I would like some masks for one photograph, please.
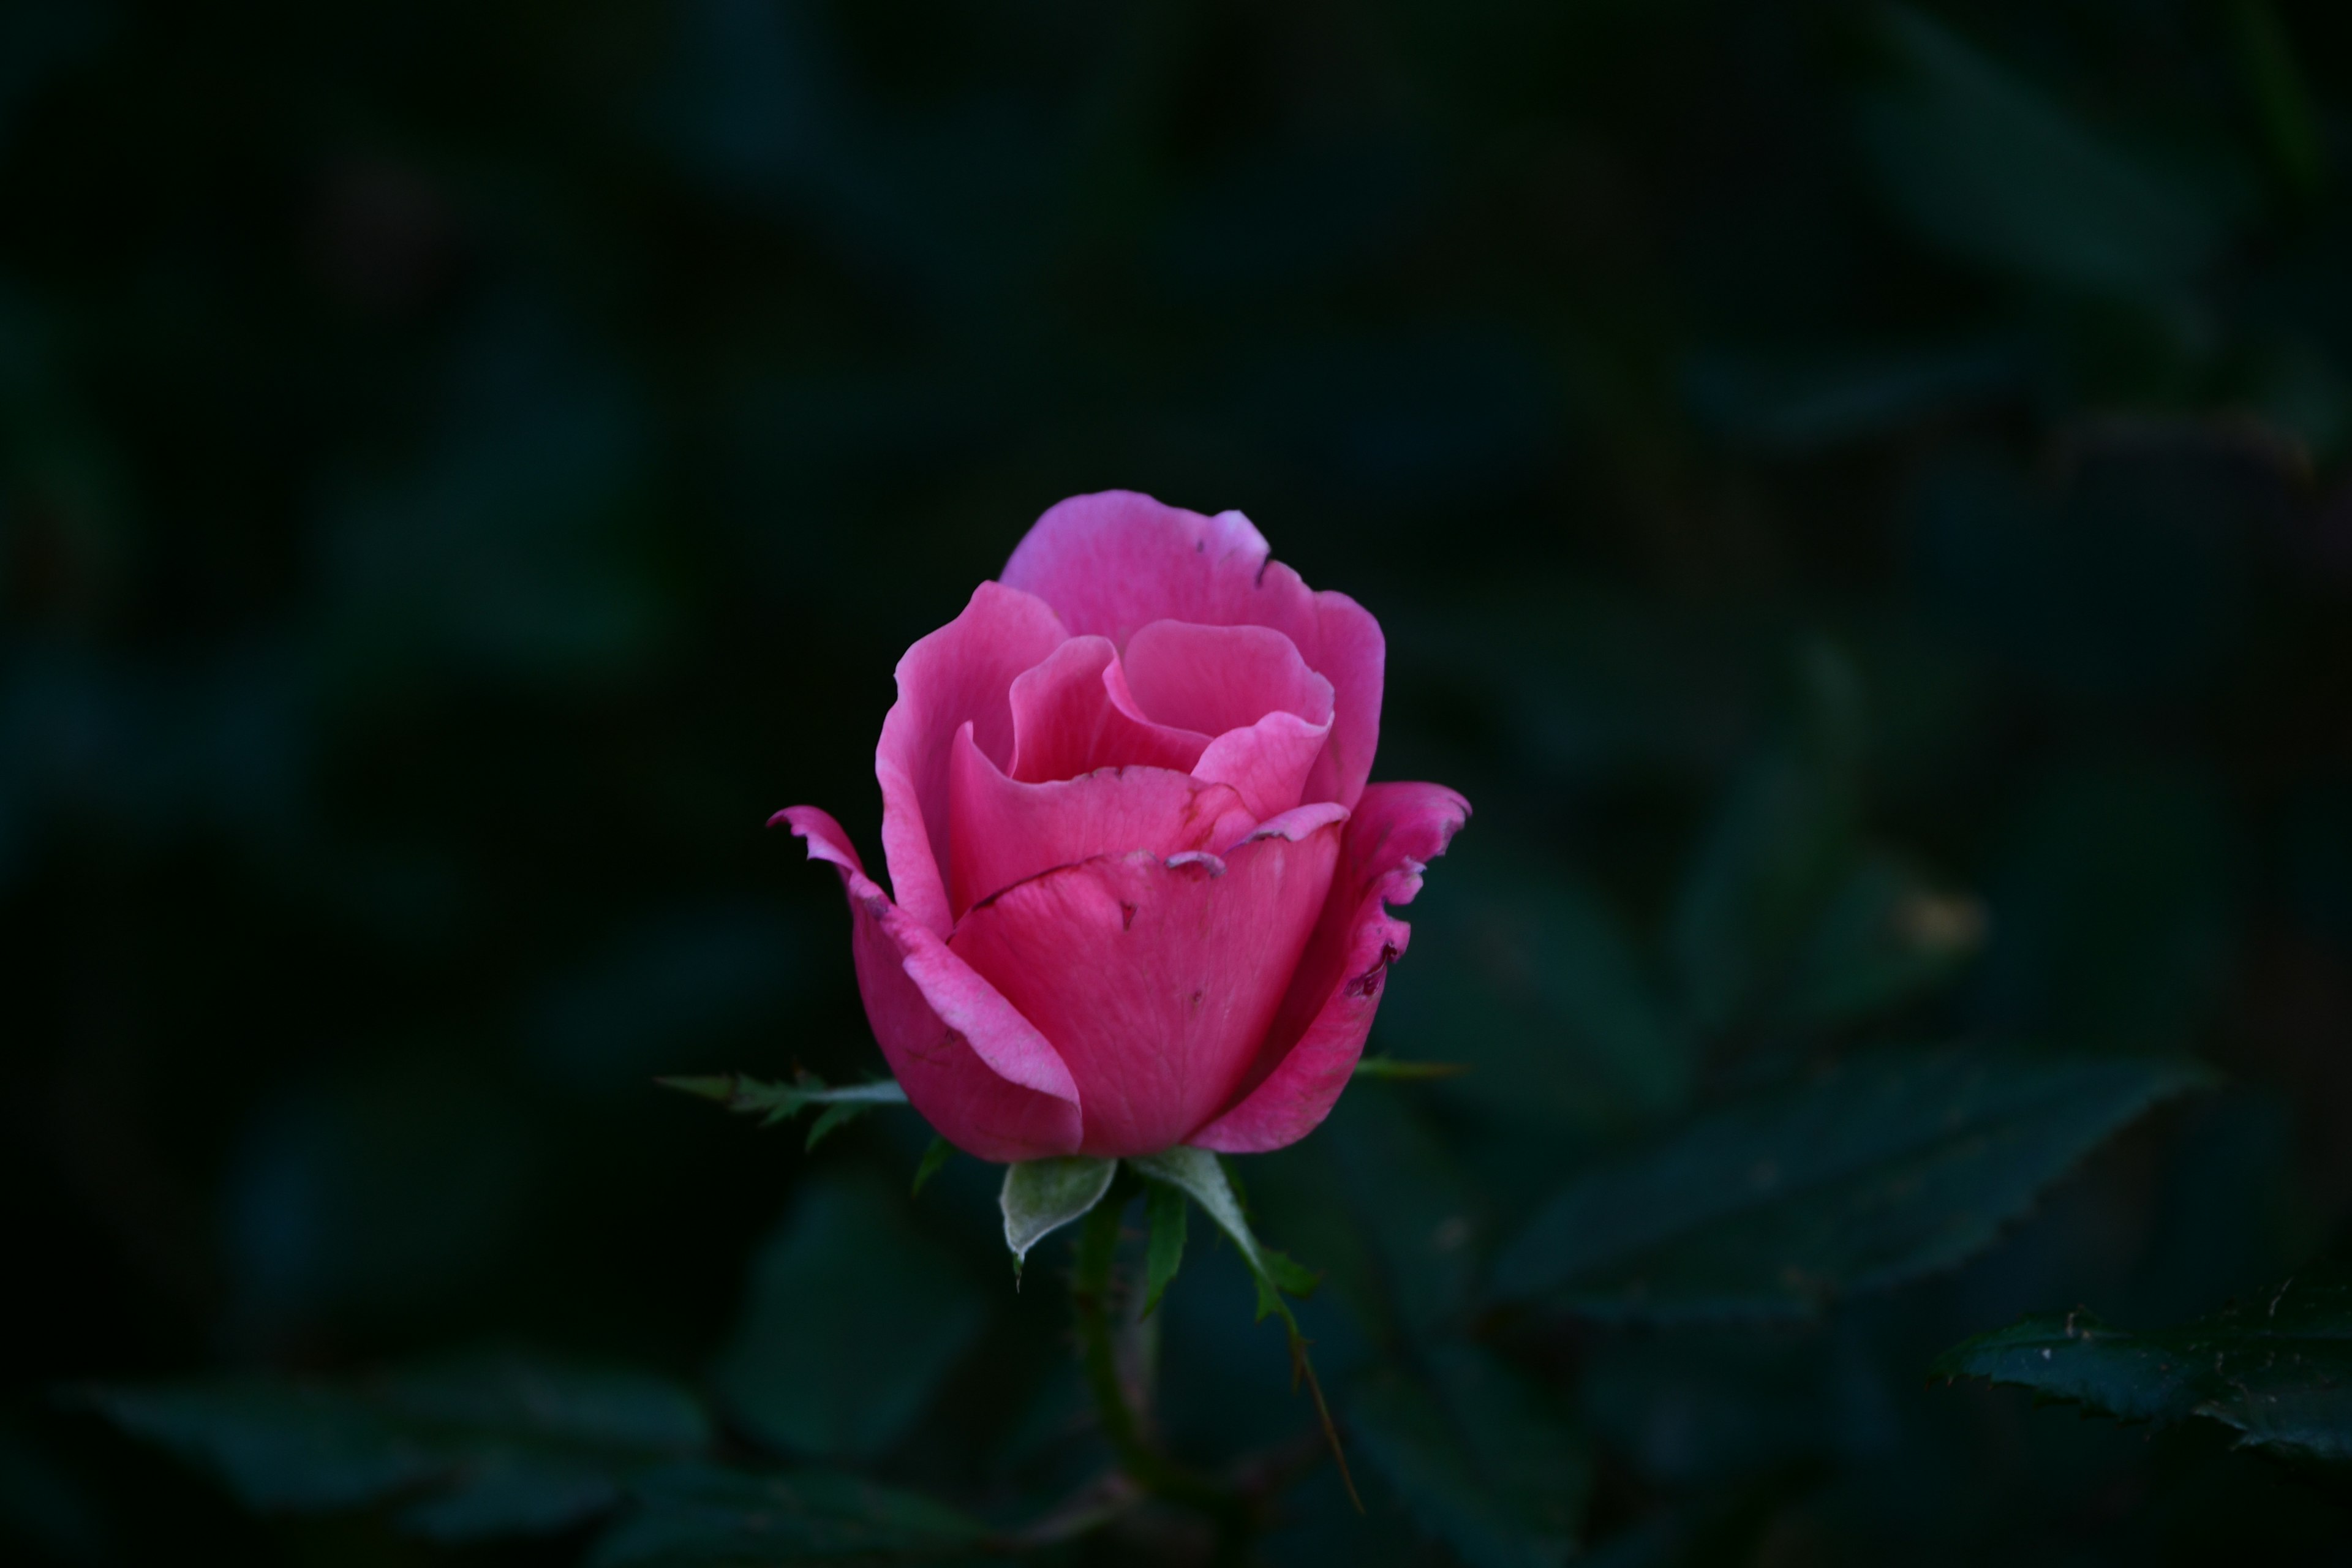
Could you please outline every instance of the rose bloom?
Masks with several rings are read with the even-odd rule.
[[[1069,499],[1048,510],[959,616],[905,653],[877,750],[884,848],[896,900],[872,880],[835,818],[808,805],[777,815],[842,877],[853,913],[855,968],[877,1042],[913,1105],[951,1144],[988,1161],[1147,1155],[1184,1143],[1232,1153],[1275,1150],[1321,1122],[1349,1080],[1409,928],[1385,908],[1408,901],[1469,810],[1459,794],[1433,784],[1366,784],[1378,739],[1385,642],[1373,616],[1343,594],[1310,591],[1240,512],[1204,517],[1130,492]]]

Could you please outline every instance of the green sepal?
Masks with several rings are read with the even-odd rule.
[[[1234,1181],[1213,1152],[1181,1146],[1159,1154],[1131,1158],[1128,1164],[1150,1183],[1173,1188],[1198,1203],[1239,1250],[1256,1284],[1258,1321],[1270,1315],[1278,1317],[1286,1330],[1294,1372],[1294,1385],[1303,1380],[1310,1391],[1342,1479],[1360,1513],[1362,1509],[1319,1383],[1307,1355],[1307,1343],[1283,1294],[1285,1279],[1312,1279],[1298,1265],[1260,1246],[1250,1227]]]
[[[1063,1156],[1008,1164],[1001,1198],[1006,1244],[1013,1254],[1016,1281],[1028,1253],[1045,1237],[1090,1212],[1109,1190],[1118,1168],[1118,1161],[1083,1156]]]
[[[1140,1316],[1148,1319],[1180,1269],[1187,1237],[1187,1201],[1182,1190],[1157,1182],[1146,1184],[1148,1234],[1146,1266],[1146,1295]]]

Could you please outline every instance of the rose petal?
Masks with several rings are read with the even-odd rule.
[[[1160,858],[1181,851],[1223,846],[1248,830],[1259,818],[1230,785],[1202,782],[1179,772],[1152,767],[1107,768],[1072,779],[1033,784],[1010,778],[981,752],[968,725],[958,740],[950,773],[950,892],[957,920],[973,904],[1038,873],[1097,856],[1140,850]]]
[[[860,988],[877,1042],[914,1108],[950,1143],[983,1160],[1009,1162],[1074,1152],[1083,1126],[1075,1082],[1057,1052],[1034,1026],[922,924],[897,907],[865,873],[859,858],[835,819],[818,808],[799,805],[776,816],[806,842],[811,858],[833,863],[841,876],[853,915],[853,951]]]
[[[1328,723],[1334,708],[1331,682],[1309,668],[1294,643],[1279,631],[1261,626],[1204,626],[1161,619],[1140,627],[1128,639],[1121,659],[1126,687],[1142,712],[1156,723],[1213,736],[1249,726],[1275,711],[1294,714],[1316,726]]]
[[[972,725],[981,750],[999,762],[1010,760],[1014,742],[1009,691],[1018,676],[1047,658],[1067,637],[1053,610],[1038,598],[994,583],[982,583],[957,619],[913,644],[897,666],[898,698],[884,721],[877,755],[877,773],[884,799],[883,844],[898,902],[908,914],[942,938],[952,925],[944,877],[949,857],[949,769],[956,736],[966,723]]]
[[[1132,492],[1110,491],[1069,499],[1046,511],[1013,553],[1002,580],[1054,605],[1072,634],[1102,635],[1123,647],[1135,632],[1154,621],[1171,620],[1207,626],[1263,625],[1287,635],[1307,667],[1326,678],[1334,689],[1333,731],[1305,786],[1307,796],[1353,805],[1363,788],[1378,742],[1385,644],[1375,619],[1343,594],[1310,592],[1294,571],[1271,560],[1267,543],[1247,519],[1233,510],[1206,518]]]
[[[1209,734],[1173,729],[1135,716],[1132,703],[1123,710],[1106,682],[1106,673],[1115,669],[1118,655],[1108,638],[1082,636],[1063,643],[1046,659],[1013,680],[1010,696],[1014,738],[1009,776],[1024,782],[1037,783],[1073,778],[1102,767],[1141,765],[1188,773],[1208,744]]]
[[[1224,732],[1208,745],[1192,771],[1202,781],[1226,784],[1235,789],[1254,818],[1276,816],[1299,803],[1331,730],[1328,724],[1313,724],[1289,712],[1272,712],[1255,725]]]
[[[1286,983],[1307,943],[1340,851],[1340,827],[1329,820],[1296,839],[1278,834],[1244,840],[1222,857],[1193,851],[1173,867],[1149,854],[1098,858],[1034,878],[971,910],[952,938],[953,950],[991,980],[1051,1037],[1078,1086],[1084,1122],[1079,1152],[1102,1158],[1159,1152],[1180,1142],[1231,1100],[1280,1005]]]
[[[1349,1079],[1378,1008],[1386,966],[1405,951],[1411,929],[1387,913],[1386,906],[1408,904],[1419,890],[1425,863],[1440,855],[1470,813],[1466,801],[1451,789],[1426,784],[1381,784],[1365,789],[1347,828],[1343,858],[1315,932],[1260,1054],[1244,1078],[1236,1103],[1186,1141],[1198,1146],[1230,1153],[1265,1152],[1295,1142],[1321,1122]]]

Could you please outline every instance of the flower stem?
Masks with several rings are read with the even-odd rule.
[[[1072,1296],[1086,1377],[1104,1432],[1122,1470],[1147,1492],[1209,1513],[1229,1529],[1241,1523],[1242,1500],[1227,1489],[1181,1466],[1154,1447],[1147,1438],[1120,1378],[1109,1298],[1126,1192],[1115,1189],[1087,1215],[1076,1246]]]

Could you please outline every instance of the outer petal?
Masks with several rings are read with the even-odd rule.
[[[1106,637],[1080,636],[1063,643],[1049,658],[1013,680],[1010,696],[1014,740],[1009,776],[1025,782],[1037,783],[1072,778],[1105,766],[1143,765],[1189,773],[1208,743],[1209,735],[1173,729],[1137,717],[1131,699],[1123,708],[1114,698],[1110,684],[1118,681],[1117,651]]]
[[[1333,731],[1308,783],[1307,795],[1353,806],[1364,786],[1377,745],[1384,664],[1384,642],[1376,620],[1344,595],[1309,591],[1293,570],[1271,561],[1268,544],[1244,516],[1233,510],[1207,518],[1132,492],[1110,491],[1069,499],[1048,510],[1014,551],[1002,577],[1007,585],[1034,594],[1054,606],[1072,633],[1103,635],[1122,647],[1140,626],[1162,619],[1213,626],[1255,625],[1273,627],[1289,637],[1308,667],[1328,679],[1336,691]]]
[[[913,1106],[950,1142],[982,1160],[1010,1162],[1073,1152],[1083,1128],[1074,1079],[1057,1053],[1035,1028],[922,924],[895,906],[864,871],[859,858],[834,818],[818,808],[800,806],[777,814],[807,843],[810,858],[830,862],[839,870],[854,917],[853,951],[862,995],[878,1044]]]
[[[1276,1014],[1326,895],[1340,847],[1339,824],[1327,816],[1244,839],[1224,858],[1196,851],[1167,862],[1149,854],[1101,858],[1045,873],[974,907],[954,933],[954,951],[992,979],[1054,1038],[1079,1087],[1085,1119],[1079,1152],[1106,1157],[1157,1152],[1179,1143],[1231,1099]]]
[[[1159,858],[1184,851],[1222,848],[1254,826],[1258,817],[1234,788],[1159,767],[1105,768],[1072,779],[1032,784],[1011,779],[980,751],[967,724],[958,740],[950,773],[950,892],[953,910],[960,921],[971,905],[1041,872],[1099,856],[1142,850]]]
[[[877,773],[884,799],[883,843],[898,901],[908,915],[943,939],[952,926],[944,875],[948,862],[949,769],[955,737],[970,723],[982,750],[1002,763],[1011,759],[1013,739],[1010,690],[1016,678],[1049,657],[1067,636],[1053,610],[1035,596],[983,582],[957,619],[913,644],[897,666],[898,699],[886,717],[877,754]]]
[[[1348,826],[1343,860],[1308,949],[1237,1102],[1186,1141],[1201,1147],[1231,1153],[1265,1152],[1294,1143],[1321,1122],[1349,1081],[1376,1014],[1386,966],[1406,950],[1410,927],[1388,914],[1385,905],[1409,903],[1419,890],[1426,862],[1440,855],[1470,812],[1467,803],[1453,790],[1428,784],[1382,784],[1366,788]]]

